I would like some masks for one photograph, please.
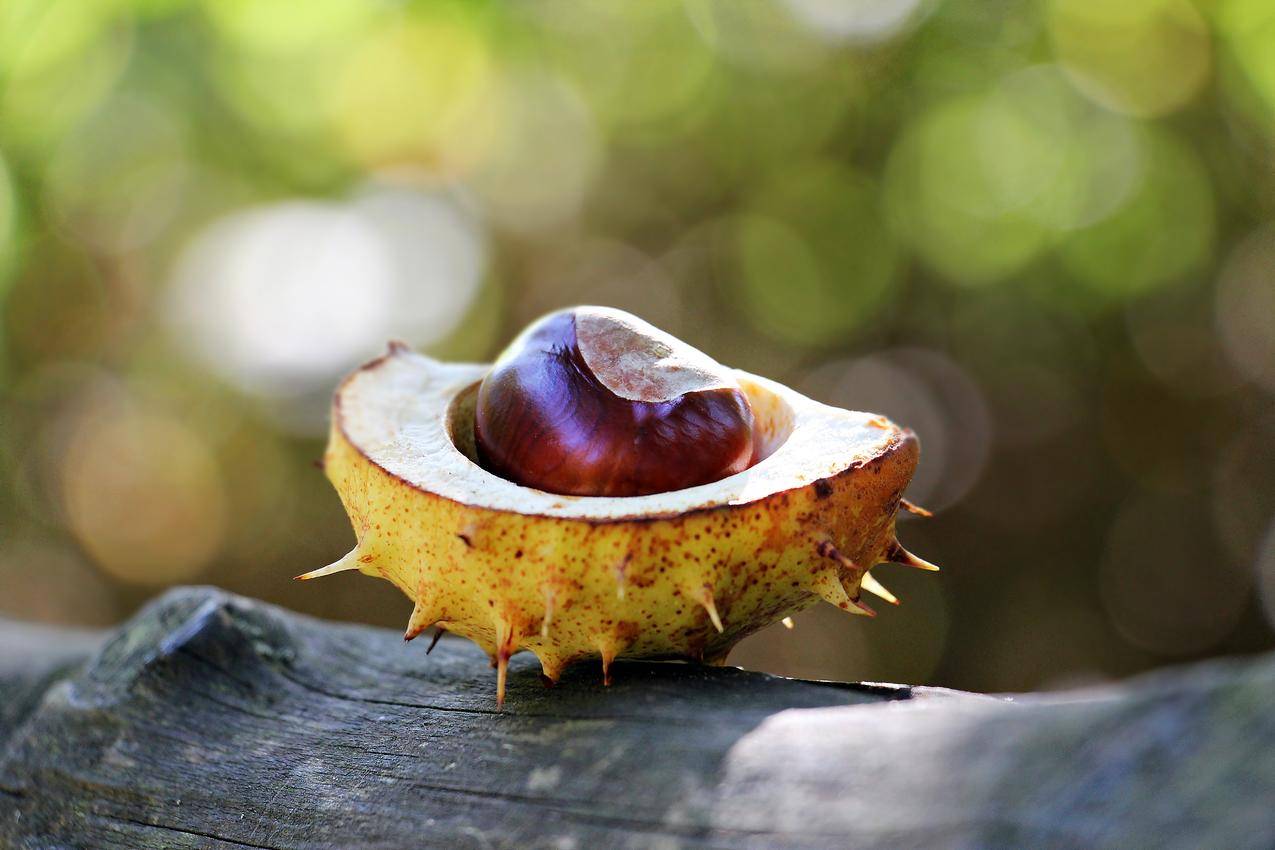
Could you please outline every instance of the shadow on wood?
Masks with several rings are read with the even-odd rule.
[[[488,658],[467,642],[445,639],[431,656],[384,630],[319,622],[210,588],[173,590],[104,640],[15,625],[0,627],[0,845],[5,847],[182,848],[721,848],[1275,846],[1275,718],[1275,662],[1202,664],[1079,695],[1001,699],[932,689],[794,681],[730,669],[637,662],[617,666],[614,687],[603,689],[595,669],[576,670],[552,690],[541,685],[533,659],[514,660],[505,711],[496,712]]]

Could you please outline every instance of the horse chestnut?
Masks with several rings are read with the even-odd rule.
[[[489,471],[516,483],[559,494],[583,496],[637,496],[676,490],[712,482],[744,470],[753,462],[753,414],[749,401],[730,371],[698,350],[625,312],[602,307],[577,307],[547,315],[527,328],[501,355],[478,389],[475,413],[475,438],[481,464]]]

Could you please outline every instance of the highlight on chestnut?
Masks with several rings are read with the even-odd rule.
[[[595,662],[608,684],[616,657],[679,658],[720,665],[739,640],[824,600],[852,614],[874,615],[861,592],[899,602],[871,571],[883,562],[937,570],[898,543],[894,525],[899,509],[928,515],[902,497],[920,456],[915,434],[878,415],[826,406],[775,381],[723,366],[696,348],[621,310],[582,306],[549,314],[527,327],[491,365],[443,363],[392,342],[386,354],[351,373],[336,390],[324,468],[350,517],[356,544],[343,559],[297,578],[310,579],[350,570],[389,580],[413,602],[405,640],[433,626],[477,642],[496,666],[496,702],[505,703],[510,656],[524,649],[537,655],[544,679],[555,682],[568,665]]]

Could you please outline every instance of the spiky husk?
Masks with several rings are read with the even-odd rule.
[[[892,434],[877,454],[820,479],[748,502],[701,507],[670,516],[620,516],[602,519],[535,515],[468,504],[412,484],[378,464],[346,435],[338,402],[323,466],[351,518],[358,545],[340,561],[299,578],[311,578],[351,569],[390,581],[415,603],[404,638],[411,639],[432,625],[473,640],[491,656],[498,669],[497,700],[503,700],[506,663],[513,653],[524,648],[536,654],[548,680],[556,680],[568,663],[600,658],[605,679],[615,657],[683,657],[720,664],[739,639],[823,600],[856,615],[873,613],[860,599],[861,588],[897,602],[866,570],[885,561],[934,568],[904,550],[895,538],[895,516],[920,454],[915,436],[886,423]]]

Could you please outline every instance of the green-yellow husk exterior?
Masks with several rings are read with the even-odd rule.
[[[858,598],[866,569],[887,560],[930,566],[903,551],[895,539],[895,515],[920,454],[915,436],[883,420],[876,427],[891,430],[880,452],[827,476],[741,504],[711,505],[671,515],[576,518],[530,514],[467,504],[410,483],[372,460],[346,433],[338,392],[324,467],[351,519],[358,545],[343,560],[310,576],[354,568],[392,582],[415,603],[406,635],[409,639],[433,624],[474,641],[499,665],[502,698],[506,659],[521,648],[537,654],[546,677],[555,681],[566,665],[585,659],[601,659],[604,671],[615,657],[685,657],[719,663],[741,638],[824,599],[854,614],[869,612]]]

